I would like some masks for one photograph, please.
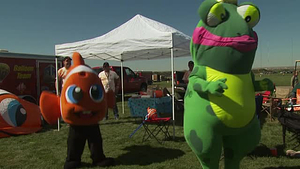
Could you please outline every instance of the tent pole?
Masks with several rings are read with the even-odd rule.
[[[55,59],[56,75],[56,84],[55,82],[56,88],[56,93],[58,97],[59,95],[59,90],[58,88],[59,86],[58,87],[59,83],[58,80],[59,82],[58,75],[58,56],[56,56]],[[59,132],[60,130],[60,118],[58,118],[58,122],[57,120],[58,124],[57,128]]]
[[[124,115],[125,112],[125,110],[124,107],[125,109],[124,104],[124,79],[123,72],[124,74],[123,69],[123,60],[121,60],[121,82],[122,96],[122,112]]]
[[[173,139],[175,139],[175,102],[174,98],[175,100],[174,93],[175,93],[174,90],[174,49],[173,51],[174,44],[173,39],[174,41],[173,37],[173,33],[172,32],[171,41],[172,39],[171,55],[171,74],[172,82],[171,80],[172,90],[172,113],[173,129]]]

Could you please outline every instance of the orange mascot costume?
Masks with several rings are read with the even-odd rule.
[[[91,153],[91,157],[94,165],[101,166],[109,166],[114,164],[114,158],[106,158],[103,152],[102,139],[98,122],[104,118],[107,108],[106,97],[103,86],[96,73],[88,66],[84,62],[80,54],[76,52],[73,55],[73,65],[68,70],[67,76],[66,76],[60,98],[53,93],[45,92],[41,93],[40,102],[41,111],[46,121],[50,124],[55,124],[60,115],[66,123],[70,124],[67,145],[68,145],[67,152],[67,156],[64,168],[75,168],[81,166],[81,156],[83,152],[86,140],[88,141],[88,145]]]
[[[17,96],[4,90],[0,89],[0,138],[13,136],[18,135],[34,133],[40,130],[41,130],[41,115],[39,107],[37,105],[20,98]]]

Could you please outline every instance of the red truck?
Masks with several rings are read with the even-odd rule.
[[[124,79],[124,93],[135,93],[141,91],[147,92],[147,82],[146,78],[140,76],[135,73],[128,67],[123,67]],[[121,67],[119,66],[110,66],[111,70],[115,71],[121,79]],[[92,69],[96,71],[99,74],[104,69],[101,67],[93,67]],[[119,91],[119,94],[121,94],[121,90],[120,89]],[[121,85],[121,83],[119,84]]]
[[[148,85],[152,85],[153,84],[152,75],[153,75],[152,71],[137,71],[136,73],[138,76],[146,78],[147,83]]]
[[[10,92],[26,100],[37,104],[39,99],[40,93],[44,90],[55,92],[55,78],[56,74],[55,61],[56,56],[44,55],[30,54],[6,52],[0,51],[0,88]],[[60,68],[62,64],[62,57],[58,57],[58,67]]]
[[[174,71],[174,83],[175,87],[182,87],[186,88],[187,84],[185,84],[184,80],[182,80],[185,73],[185,71]]]

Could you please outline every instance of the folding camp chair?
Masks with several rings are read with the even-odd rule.
[[[286,131],[288,131],[292,133],[292,135],[289,141],[296,141],[296,146],[292,149],[294,149],[300,145],[300,115],[295,113],[291,108],[290,111],[288,111],[287,106],[283,106],[281,101],[279,108],[278,106],[278,108],[280,111],[278,118],[278,119],[282,126],[282,130],[283,142],[284,146],[286,142],[285,136],[286,138]]]
[[[155,138],[158,142],[162,144],[164,140],[168,139],[170,136],[169,132],[168,130],[171,118],[172,117],[168,117],[164,118],[156,118],[148,119],[143,121],[143,125],[145,130],[143,138],[143,142],[149,139],[150,138]],[[164,138],[163,139],[159,139],[158,137],[160,133],[162,133]],[[155,126],[152,126],[153,125]]]
[[[270,118],[271,121],[275,119],[274,118],[272,114],[273,114],[274,108],[274,98],[272,97],[275,97],[273,92],[273,96],[272,93],[270,91],[266,91],[263,93],[259,93],[255,96],[262,96],[263,98],[262,104],[261,107],[261,112],[266,112]]]
[[[156,109],[150,108],[148,106],[147,110],[148,114],[145,117],[145,118],[139,126],[131,133],[129,137],[131,138],[136,132],[139,129],[143,126],[145,130],[143,137],[143,142],[151,138],[155,138],[158,142],[162,144],[163,142],[163,140],[165,140],[170,137],[169,130],[168,132],[169,126],[169,124],[171,120],[171,117],[159,118],[157,115]],[[162,133],[164,137],[164,139],[160,139],[158,138],[160,133]]]
[[[175,88],[175,96],[174,98],[175,104],[174,108],[175,106],[175,111],[178,112],[183,112],[184,110],[184,101],[185,89],[183,88]],[[171,94],[166,87],[165,89],[164,87],[163,92],[166,96],[171,96]]]

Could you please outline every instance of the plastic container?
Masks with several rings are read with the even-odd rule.
[[[279,154],[277,154],[277,148],[270,148],[270,151],[273,157],[274,155],[275,157]]]
[[[161,90],[155,90],[154,92],[154,96],[155,98],[159,98],[163,97],[163,91]]]

